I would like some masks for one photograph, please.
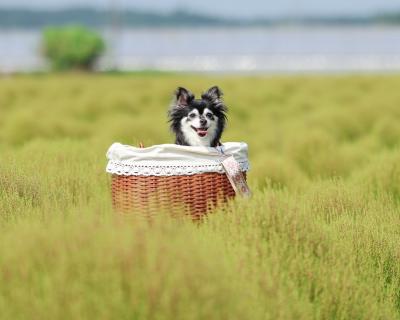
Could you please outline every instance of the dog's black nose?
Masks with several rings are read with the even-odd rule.
[[[200,122],[201,126],[205,126],[207,124],[207,120],[205,119],[200,119]]]

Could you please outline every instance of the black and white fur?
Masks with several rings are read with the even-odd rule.
[[[176,136],[175,143],[179,145],[194,146],[217,147],[220,143],[221,136],[226,124],[226,116],[227,108],[222,100],[222,92],[216,85],[202,94],[201,99],[196,99],[192,92],[184,88],[180,87],[175,91],[175,99],[168,113],[171,129]]]

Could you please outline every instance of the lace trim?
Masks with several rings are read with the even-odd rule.
[[[116,161],[109,161],[106,170],[108,173],[127,176],[133,175],[142,176],[163,176],[186,175],[191,175],[203,173],[212,173],[210,172],[224,173],[223,167],[220,163],[216,164],[202,165],[157,165],[140,165],[124,163]],[[242,171],[249,171],[249,166],[248,162],[239,162]]]

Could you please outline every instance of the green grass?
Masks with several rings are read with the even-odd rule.
[[[98,75],[27,75],[0,79],[0,319],[400,319],[400,76],[322,76],[230,77],[162,74]],[[166,111],[175,87],[183,84],[197,93],[215,84],[223,87],[230,110],[224,141],[246,141],[249,145],[252,168],[248,177],[255,196],[251,199],[234,201],[225,212],[217,212],[200,225],[161,217],[150,226],[138,221],[132,223],[116,220],[111,210],[105,153],[110,144],[116,141],[136,145],[141,141],[148,145],[173,142],[166,120]]]

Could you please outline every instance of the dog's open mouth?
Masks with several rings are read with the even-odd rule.
[[[197,131],[195,132],[199,135],[197,136],[204,137],[208,134],[207,133],[208,128],[196,128],[192,126],[191,126],[194,131]]]

